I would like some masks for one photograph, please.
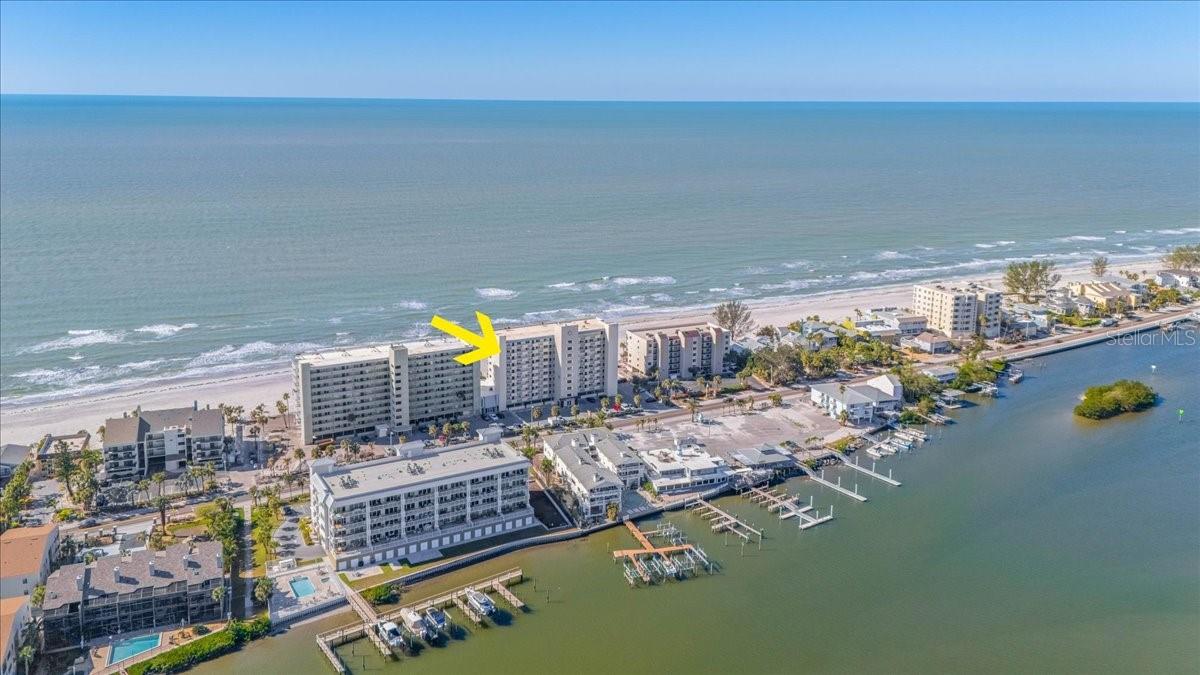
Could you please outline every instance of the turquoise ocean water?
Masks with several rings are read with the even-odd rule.
[[[597,314],[616,316],[708,304],[728,298],[766,298],[998,270],[1010,259],[1039,255],[1070,263],[1102,252],[1117,260],[1200,239],[1200,106],[1193,104],[694,104],[293,100],[0,96],[0,398],[10,405],[138,386],[165,378],[215,376],[281,366],[297,350],[420,336],[434,311],[462,321],[481,308],[500,324]]]

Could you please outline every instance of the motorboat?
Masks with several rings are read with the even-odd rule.
[[[481,614],[487,616],[495,612],[496,608],[494,603],[486,594],[474,589],[468,589],[465,593],[466,599],[470,607]]]
[[[375,624],[375,629],[380,638],[392,649],[399,649],[405,646],[404,638],[398,625],[391,621],[381,621]]]
[[[447,632],[450,624],[449,616],[442,610],[436,607],[431,607],[425,611],[426,624],[434,630],[440,632]]]
[[[417,611],[410,608],[405,608],[400,611],[400,617],[405,627],[411,634],[420,639],[431,640],[436,637],[436,633],[425,621],[421,614]]]

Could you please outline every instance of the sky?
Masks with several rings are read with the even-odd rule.
[[[520,99],[551,100],[1200,101],[1200,2],[1092,3],[602,3],[206,3],[4,2],[0,6],[0,93],[302,97]]]

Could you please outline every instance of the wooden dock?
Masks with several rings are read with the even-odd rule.
[[[636,586],[637,578],[646,584],[654,583],[656,579],[671,577],[680,578],[690,572],[694,573],[696,567],[701,566],[711,573],[712,565],[703,550],[693,544],[685,542],[682,534],[672,526],[669,531],[661,528],[650,534],[666,536],[671,543],[666,546],[656,546],[631,520],[626,520],[624,524],[642,548],[612,550],[613,560],[627,562],[626,577],[632,586]]]
[[[827,480],[823,477],[810,469],[802,463],[798,465],[804,474],[818,483],[861,502],[865,502],[869,499],[856,491],[852,491],[843,487],[838,483],[836,484]]]
[[[891,485],[899,487],[902,484],[890,477],[890,470],[888,476],[884,476],[874,471],[874,467],[868,469],[859,465],[856,457],[854,462],[851,462],[848,456],[836,450],[831,450],[836,457],[847,467]]]
[[[523,569],[513,568],[506,571],[406,605],[400,608],[379,614],[360,595],[345,584],[346,595],[351,605],[364,621],[349,624],[316,636],[318,647],[338,673],[343,675],[348,671],[332,648],[366,636],[385,656],[395,657],[394,651],[375,633],[374,625],[382,620],[395,621],[404,609],[411,609],[422,613],[431,607],[444,608],[453,605],[469,619],[478,625],[485,624],[485,618],[473,610],[465,600],[465,594],[468,589],[490,590],[496,593],[517,610],[526,606],[507,586],[523,581]]]

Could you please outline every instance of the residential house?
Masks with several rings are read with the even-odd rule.
[[[901,346],[932,354],[946,353],[951,351],[951,341],[946,337],[929,332],[925,332],[913,337],[902,338]]]
[[[883,374],[860,384],[824,383],[811,385],[810,400],[834,419],[840,419],[844,412],[848,422],[855,424],[867,424],[881,414],[900,410],[903,399],[903,388],[898,378],[892,374]]]

